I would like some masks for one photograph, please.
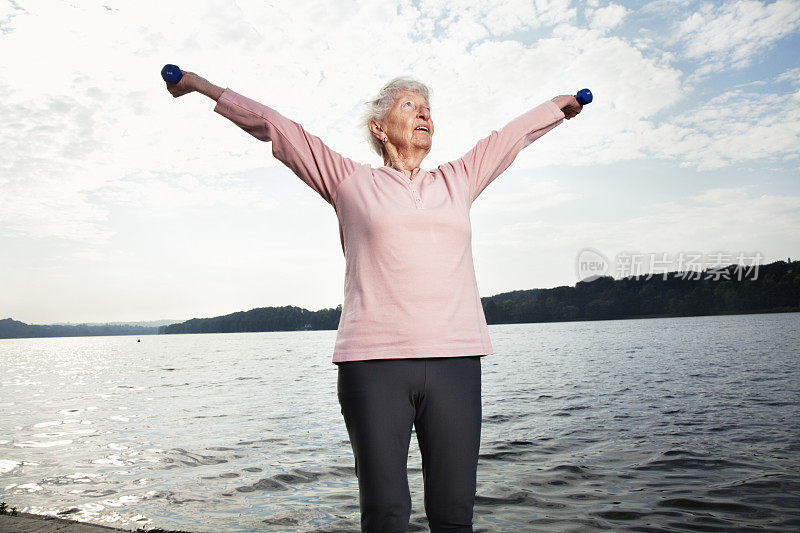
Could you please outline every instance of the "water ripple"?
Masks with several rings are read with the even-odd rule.
[[[475,512],[475,532],[561,531],[800,531],[800,314],[495,326],[490,327],[496,354],[483,359],[483,421]],[[3,409],[0,466],[3,500],[25,511],[66,516],[131,529],[144,526],[197,531],[354,531],[359,525],[358,489],[350,446],[336,398],[336,367],[328,361],[336,332],[292,332],[284,333],[156,336],[135,344],[125,337],[0,340],[7,375],[2,382]],[[408,480],[414,504],[409,531],[426,531],[421,463],[416,438],[411,439]]]

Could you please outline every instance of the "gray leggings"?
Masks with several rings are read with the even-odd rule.
[[[362,532],[407,532],[411,508],[411,501],[407,477],[407,461],[412,424],[415,428],[422,458],[425,512],[432,532],[471,532],[481,425],[481,379],[480,356],[368,360],[338,363],[338,396],[353,450],[359,486]]]

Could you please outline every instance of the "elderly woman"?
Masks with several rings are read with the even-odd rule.
[[[272,153],[334,208],[338,218],[341,242],[346,262],[343,306],[332,360],[338,365],[338,398],[353,450],[359,486],[362,531],[386,532],[407,531],[411,507],[407,475],[407,458],[412,426],[416,431],[422,457],[425,509],[431,531],[471,531],[481,426],[481,356],[493,354],[475,278],[471,247],[470,207],[482,191],[510,165],[520,150],[583,109],[573,96],[559,96],[527,112],[479,142],[461,158],[426,171],[420,165],[431,149],[434,131],[428,87],[409,78],[392,79],[367,106],[364,123],[369,142],[385,163],[378,167],[356,162],[330,149],[320,139],[276,111],[228,89],[223,89],[188,71],[180,81],[166,86],[174,97],[197,91],[218,102],[214,110],[259,140],[272,142]]]

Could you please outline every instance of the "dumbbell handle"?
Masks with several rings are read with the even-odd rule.
[[[588,104],[592,102],[593,96],[591,92],[588,88],[584,88],[578,92],[575,96],[579,104],[583,106]]]
[[[166,64],[161,71],[162,78],[168,83],[175,84],[179,82],[182,78],[183,74],[179,67],[175,65],[171,64]]]

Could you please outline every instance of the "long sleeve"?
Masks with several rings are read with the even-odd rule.
[[[518,117],[499,130],[494,131],[487,137],[479,141],[476,146],[459,159],[447,164],[460,169],[466,173],[472,203],[479,196],[481,192],[513,162],[519,152],[540,137],[560,124],[564,118],[564,114],[554,102],[547,101]]]
[[[309,133],[300,125],[285,117],[273,109],[228,89],[224,90],[218,101],[214,111],[227,118],[245,131],[260,140],[272,142],[272,154],[292,170],[297,176],[318,193],[329,203],[333,205],[337,186],[361,165],[341,155],[328,147],[317,137]]]

